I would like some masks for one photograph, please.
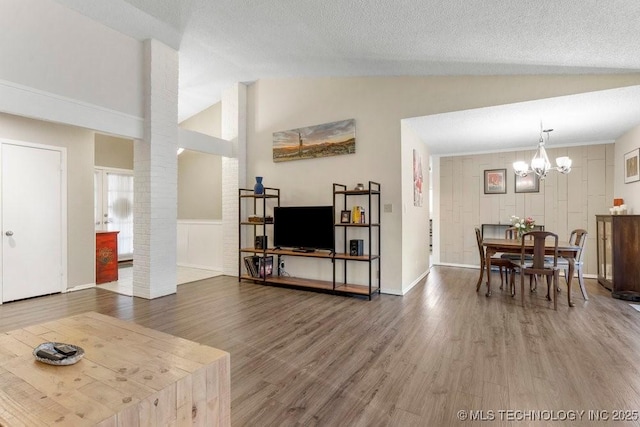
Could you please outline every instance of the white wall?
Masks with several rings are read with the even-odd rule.
[[[178,219],[184,220],[189,219],[222,219],[222,157],[217,155],[186,150],[178,158]],[[220,138],[221,134],[221,103],[217,103],[179,124],[181,128]]]
[[[624,184],[624,155],[632,150],[640,148],[640,126],[636,126],[615,141],[615,164],[614,187],[614,198],[623,198],[625,203],[632,211],[628,213],[640,214],[640,181]],[[609,206],[613,206],[613,200],[608,200]],[[604,210],[603,215],[609,212]]]
[[[7,0],[2,2],[2,12],[0,16],[0,23],[4,36],[0,38],[0,81],[9,82],[70,99],[106,108],[137,117],[143,117],[143,100],[142,43],[93,21],[51,0]]]
[[[382,213],[382,292],[401,293],[417,278],[403,277],[402,264],[409,261],[402,249],[402,229],[413,225],[403,223],[401,214],[402,198],[400,121],[405,118],[578,93],[636,84],[640,83],[640,74],[630,75],[579,76],[423,77],[282,79],[260,80],[248,88],[247,162],[246,182],[253,182],[253,176],[264,176],[264,185],[282,188],[282,205],[330,204],[333,181],[353,186],[358,182],[373,180],[381,183],[382,204],[392,204],[393,213]],[[330,122],[350,118],[356,119],[356,154],[278,163],[272,162],[272,136],[273,132]]]
[[[0,136],[4,138],[22,141],[63,147],[67,148],[67,215],[68,279],[67,288],[86,285],[95,283],[95,242],[94,219],[93,173],[94,155],[94,134],[90,131],[69,126],[54,124],[0,113]]]
[[[222,107],[220,102],[215,104],[197,114],[183,121],[179,125],[180,127],[185,129],[194,131],[219,138],[221,138],[221,121]]]
[[[418,136],[407,122],[403,120],[401,141],[402,145],[401,163],[402,185],[402,248],[403,258],[402,269],[403,285],[402,294],[406,293],[409,289],[417,284],[428,273],[429,265],[429,158],[428,147]],[[421,163],[421,173],[423,178],[422,187],[422,206],[415,206],[414,199],[413,170],[413,158],[414,150],[418,153]]]

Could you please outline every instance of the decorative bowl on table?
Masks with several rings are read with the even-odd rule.
[[[55,342],[46,342],[39,345],[33,350],[33,354],[36,360],[43,363],[51,365],[62,366],[71,365],[76,363],[81,360],[85,353],[81,347],[70,344]],[[46,352],[53,354],[57,354],[60,358],[56,360],[42,356]],[[60,348],[68,350],[67,353],[74,353],[65,355],[55,348]],[[39,354],[41,350],[44,352]]]

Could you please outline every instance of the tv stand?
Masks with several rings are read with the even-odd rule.
[[[370,301],[373,294],[380,292],[380,184],[370,181],[368,188],[363,190],[348,190],[345,185],[334,184],[334,198],[333,202],[334,215],[347,208],[347,198],[356,197],[356,201],[365,205],[368,212],[368,223],[335,223],[333,229],[334,235],[342,235],[344,250],[340,251],[309,248],[255,247],[256,236],[269,235],[274,223],[258,222],[251,222],[241,215],[253,214],[265,218],[276,206],[280,206],[280,189],[265,187],[263,194],[257,195],[253,189],[240,189],[238,217],[239,226],[238,281],[249,281],[257,284],[328,293],[336,295],[345,295],[367,297]],[[333,280],[320,280],[279,274],[280,261],[282,256],[298,257],[322,261],[326,263],[330,261],[333,272]],[[347,282],[347,262],[368,263],[368,284]],[[265,277],[257,275],[243,259],[256,257],[273,257],[273,274]],[[369,243],[365,248],[364,253],[353,253],[349,247],[347,228],[355,232],[362,231],[367,234]],[[341,275],[336,273],[338,263],[344,263]],[[344,198],[340,207],[336,202],[336,198]],[[243,242],[254,247],[242,246]],[[247,212],[243,212],[242,206],[246,208]],[[377,267],[374,271],[374,262]]]

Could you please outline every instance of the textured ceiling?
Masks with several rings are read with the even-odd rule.
[[[629,129],[640,124],[640,85],[621,88],[538,100],[407,119],[429,148],[430,153],[436,155],[453,155],[504,151],[506,146],[511,150],[523,149],[534,151],[540,136],[540,123],[546,129],[555,129],[549,135],[547,146],[565,146],[612,142]]]
[[[179,119],[185,119],[219,101],[223,89],[238,81],[247,82],[270,77],[440,75],[560,74],[639,72],[640,68],[640,38],[637,33],[640,20],[640,0],[617,0],[610,2],[583,0],[504,1],[432,0],[180,0],[55,0],[115,29],[138,39],[155,38],[180,51]]]

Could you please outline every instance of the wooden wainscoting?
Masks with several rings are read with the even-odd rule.
[[[222,221],[216,220],[178,220],[177,227],[177,264],[180,266],[221,271],[223,270],[223,252]]]

